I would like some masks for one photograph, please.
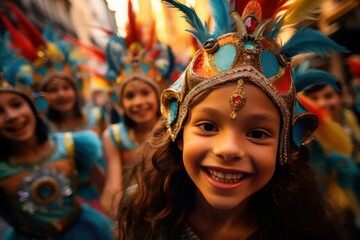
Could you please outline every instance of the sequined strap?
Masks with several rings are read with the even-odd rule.
[[[64,134],[64,145],[66,150],[68,154],[68,157],[73,160],[74,160],[75,154],[74,143],[71,132],[67,132],[65,133]]]
[[[113,124],[112,126],[111,124],[110,130],[110,134],[113,141],[117,147],[118,149],[122,150],[122,146],[120,132],[120,124]]]
[[[94,115],[98,125],[101,126],[103,124],[103,120],[100,108],[96,107],[92,108],[92,111]]]

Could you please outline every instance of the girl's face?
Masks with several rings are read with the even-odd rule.
[[[34,137],[36,124],[36,117],[29,104],[23,97],[17,94],[13,93],[0,93],[0,135],[4,138],[14,142],[21,142],[26,141]]]
[[[50,81],[47,85],[45,89],[46,92],[50,94],[49,101],[48,99],[49,105],[50,107],[60,112],[65,112],[73,110],[76,103],[76,101],[77,97],[76,92],[70,83],[66,80],[59,78],[54,78],[54,79]]]
[[[238,111],[235,119],[229,118],[232,111],[228,98],[233,95],[236,88],[235,84],[213,90],[204,100],[193,106],[187,122],[184,127],[183,138],[178,144],[183,153],[183,160],[186,171],[196,186],[201,195],[212,207],[219,209],[233,209],[267,184],[274,174],[277,156],[278,143],[280,131],[280,116],[278,110],[269,98],[256,86],[244,83],[243,90],[246,94],[246,104]]]
[[[327,85],[326,86],[318,91],[309,93],[306,95],[311,99],[312,99],[316,106],[320,107],[319,108],[327,110],[330,114],[333,120],[338,121],[340,121],[342,112],[342,96],[334,90],[331,86]]]
[[[123,90],[122,99],[122,104],[124,112],[130,119],[137,123],[143,123],[156,120],[158,112],[159,104],[157,94],[153,87],[147,83],[141,80],[136,79],[131,81],[127,83]]]

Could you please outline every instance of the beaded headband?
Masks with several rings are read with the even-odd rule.
[[[284,7],[287,1],[281,0],[269,2],[261,1],[236,1],[235,10],[231,10],[227,0],[210,0],[214,25],[214,32],[210,34],[207,22],[203,25],[193,8],[188,7],[174,0],[163,0],[167,3],[183,12],[186,20],[193,28],[190,32],[195,36],[202,45],[181,77],[169,88],[163,92],[161,100],[161,110],[167,121],[168,132],[174,142],[179,133],[186,118],[194,98],[198,99],[205,96],[209,91],[240,80],[254,84],[268,95],[280,112],[282,123],[279,146],[280,163],[283,164],[291,160],[293,155],[298,153],[301,145],[305,145],[312,139],[312,135],[317,126],[316,116],[304,110],[296,99],[296,92],[292,78],[292,72],[290,66],[291,58],[300,53],[314,52],[324,56],[333,51],[343,51],[344,49],[318,31],[306,28],[299,29],[285,45],[281,46],[275,38],[283,26],[294,24],[299,14],[304,14],[303,9],[311,10],[299,2],[295,2],[291,5]],[[235,117],[241,102],[245,99],[239,82],[237,89],[231,97],[230,102]],[[286,8],[288,15],[276,16],[277,12]],[[304,8],[299,11],[298,7]]]

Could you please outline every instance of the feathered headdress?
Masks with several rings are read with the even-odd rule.
[[[235,1],[235,10],[231,10],[227,0],[209,0],[212,12],[214,27],[211,33],[207,23],[202,23],[193,8],[184,5],[174,0],[162,0],[171,6],[178,9],[185,14],[186,21],[191,25],[192,29],[187,31],[192,33],[202,45],[193,58],[183,75],[175,82],[173,86],[163,92],[161,102],[162,113],[167,119],[167,126],[172,139],[175,140],[189,111],[189,107],[195,96],[199,97],[203,96],[211,90],[232,82],[236,83],[240,79],[256,85],[265,92],[278,108],[282,119],[282,124],[279,147],[280,162],[283,164],[291,160],[293,155],[297,154],[301,146],[306,144],[312,139],[312,135],[317,125],[317,117],[303,109],[297,100],[290,65],[291,59],[298,54],[311,52],[324,55],[334,51],[345,51],[342,47],[319,32],[308,28],[303,28],[296,32],[286,44],[280,45],[276,38],[284,27],[293,26],[301,19],[312,13],[319,1],[314,0],[296,1],[289,2],[285,0],[265,1],[267,0]],[[233,95],[232,104],[237,105],[240,96]]]
[[[42,111],[46,108],[47,104],[47,94],[42,92],[36,93],[33,91],[33,87],[34,83],[32,73],[33,75],[33,69],[31,64],[24,58],[16,56],[16,52],[10,49],[10,43],[9,34],[5,32],[5,36],[0,37],[0,92],[11,92],[23,95],[25,97],[35,104],[36,108],[40,111]]]
[[[74,75],[75,78],[82,71],[79,67],[84,61],[84,59],[74,57],[74,46],[67,42],[61,39],[60,34],[54,32],[51,25],[49,23],[42,34],[33,24],[32,24],[16,5],[10,2],[6,1],[4,5],[9,13],[13,14],[15,20],[17,24],[16,28],[13,24],[4,14],[1,18],[6,28],[9,32],[11,37],[11,42],[14,48],[19,50],[19,55],[24,57],[31,62],[34,67],[33,77],[35,81],[35,85],[43,85],[45,84],[44,80],[47,75],[53,72],[62,72],[70,75]]]
[[[118,85],[120,89],[119,93],[126,82],[132,79],[137,78],[144,80],[151,84],[158,89],[162,89],[168,86],[173,82],[170,80],[175,60],[171,48],[161,44],[157,41],[155,30],[155,22],[151,22],[150,26],[147,33],[142,32],[144,29],[140,23],[136,19],[136,15],[133,10],[131,2],[130,0],[128,2],[128,22],[126,26],[126,37],[123,38],[114,33],[109,36],[109,41],[107,45],[106,50],[108,69],[106,77]]]

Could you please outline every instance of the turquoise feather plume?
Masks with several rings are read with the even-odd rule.
[[[340,90],[337,85],[338,84],[338,80],[332,75],[324,71],[316,69],[305,69],[302,67],[298,67],[294,69],[293,74],[293,78],[295,86],[297,92],[301,92],[303,90],[311,87],[315,85],[324,84],[330,85],[330,86],[338,92],[340,91]]]
[[[222,35],[233,31],[234,23],[229,13],[230,9],[227,0],[209,0],[209,5],[211,6],[213,19],[215,24],[214,29],[212,36],[216,38]]]
[[[191,6],[190,8],[183,4],[175,0],[162,0],[165,2],[171,7],[173,8],[177,8],[177,9],[185,14],[184,18],[193,28],[193,30],[185,30],[189,32],[202,44],[212,37],[209,31],[207,24],[203,25],[197,14],[193,8]]]
[[[2,38],[0,35],[0,72],[2,72],[4,67],[8,64],[16,59],[16,52],[10,48],[10,36],[8,32],[6,32],[3,36]]]
[[[337,44],[337,43],[321,33],[319,31],[307,28],[302,28],[296,32],[288,42],[283,46],[282,51],[287,57],[292,57],[298,54],[305,53],[315,53],[321,56],[326,56],[333,52],[348,52],[345,48]]]
[[[125,55],[126,49],[126,44],[124,39],[120,37],[115,34],[114,33],[111,37],[110,35],[109,41],[106,47],[106,54],[108,66],[109,69],[107,74],[109,78],[109,80],[115,80],[117,75],[119,74],[119,68],[122,64],[123,59]]]

